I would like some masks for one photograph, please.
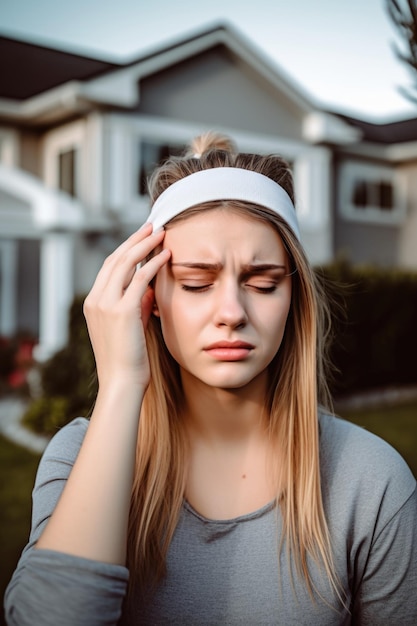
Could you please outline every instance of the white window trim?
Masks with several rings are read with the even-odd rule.
[[[339,174],[340,204],[339,204],[341,216],[347,220],[364,223],[368,223],[392,225],[399,225],[406,219],[406,196],[403,179],[398,171],[388,166],[372,163],[365,163],[358,161],[347,161],[341,165]],[[352,201],[354,183],[359,180],[370,182],[378,182],[385,181],[392,185],[393,193],[393,201],[394,207],[390,210],[385,210],[377,206],[369,206],[365,208],[357,208]]]

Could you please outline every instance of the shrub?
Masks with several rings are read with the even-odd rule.
[[[22,423],[31,430],[49,436],[54,435],[58,429],[65,425],[68,421],[69,410],[69,406],[68,398],[59,396],[57,397],[43,397],[33,401],[23,416]]]
[[[417,384],[417,373],[415,365],[415,357],[417,350],[417,273],[405,271],[380,269],[368,267],[354,268],[343,262],[339,262],[319,270],[319,274],[336,287],[338,301],[343,303],[345,316],[337,316],[334,323],[335,329],[330,355],[335,368],[332,386],[335,395],[347,394],[372,388]]]

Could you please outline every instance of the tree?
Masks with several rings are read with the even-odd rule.
[[[396,54],[400,60],[407,64],[410,70],[416,74],[415,79],[415,84],[412,89],[417,91],[417,0],[386,0],[388,13],[399,33],[406,50],[404,51],[394,43],[394,49]],[[417,104],[417,95],[412,93],[409,88],[400,87],[401,93],[408,99]]]

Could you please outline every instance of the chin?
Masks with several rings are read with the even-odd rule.
[[[229,391],[242,389],[252,384],[257,384],[261,383],[263,371],[261,373],[257,372],[253,375],[247,374],[245,375],[233,373],[233,374],[229,372],[222,375],[219,374],[211,376],[198,376],[192,375],[196,380],[210,388],[216,389],[231,390]]]

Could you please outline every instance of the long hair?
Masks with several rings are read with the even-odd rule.
[[[283,470],[275,473],[277,496],[284,525],[284,533],[280,548],[286,542],[288,558],[293,557],[297,575],[304,579],[310,594],[314,592],[308,565],[308,556],[326,572],[331,588],[340,596],[332,556],[329,534],[323,508],[320,480],[318,406],[330,407],[330,398],[325,376],[326,364],[325,344],[330,317],[324,294],[299,242],[285,222],[271,211],[242,202],[223,201],[209,203],[186,211],[175,218],[167,227],[193,213],[212,208],[238,211],[269,224],[279,233],[289,257],[292,274],[292,299],[283,341],[268,369],[269,375],[268,396],[265,400],[268,417],[269,435],[273,441],[279,441],[284,454]],[[145,395],[140,417],[135,478],[133,487],[129,531],[129,565],[134,578],[143,590],[164,577],[167,552],[177,524],[183,502],[187,467],[187,447],[181,421],[181,412],[183,399],[179,369],[165,346],[158,317],[151,317],[147,331],[147,341],[151,372],[150,383]],[[171,184],[195,172],[214,167],[239,167],[264,174],[282,186],[294,202],[293,180],[289,165],[280,157],[237,153],[232,143],[223,137],[207,134],[194,143],[189,154],[181,158],[172,158],[154,172],[149,185],[152,204]]]

